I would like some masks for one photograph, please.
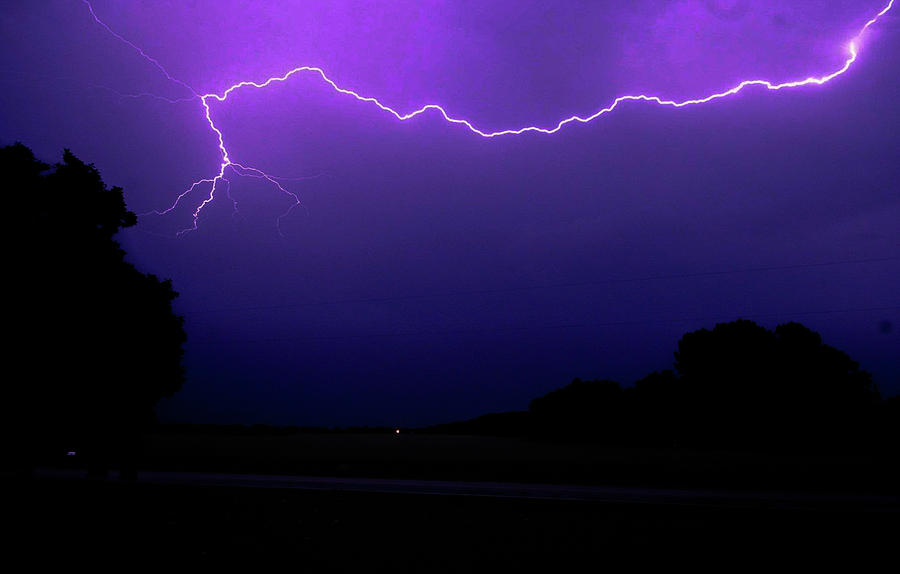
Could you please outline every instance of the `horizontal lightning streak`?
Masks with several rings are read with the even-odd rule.
[[[170,98],[153,93],[148,92],[136,93],[123,93],[109,87],[101,85],[92,85],[93,88],[110,92],[121,98],[128,99],[155,99],[166,103],[173,104],[192,102],[197,101],[197,96],[178,98]]]
[[[317,75],[337,93],[350,96],[361,102],[372,104],[401,121],[406,121],[430,111],[438,113],[446,122],[463,126],[473,133],[484,138],[491,138],[535,132],[545,134],[554,134],[570,123],[589,123],[615,110],[624,102],[637,101],[651,103],[666,107],[679,108],[704,104],[735,95],[752,86],[758,86],[774,91],[813,85],[821,86],[846,73],[857,60],[859,53],[859,43],[866,31],[873,26],[893,8],[894,0],[889,0],[884,8],[867,21],[848,45],[849,55],[842,66],[832,73],[821,76],[811,76],[801,80],[776,83],[766,80],[746,80],[729,89],[703,97],[680,101],[665,99],[659,96],[643,94],[620,96],[607,106],[587,116],[572,115],[561,120],[553,127],[530,125],[519,128],[496,131],[484,131],[468,120],[452,116],[441,105],[427,104],[411,112],[403,113],[383,103],[378,99],[340,86],[326,74],[322,68],[311,66],[300,66],[261,82],[243,81],[234,84],[220,93],[200,94],[184,82],[172,76],[160,62],[145,53],[142,49],[114,31],[97,16],[89,0],[81,0],[87,5],[94,20],[113,36],[133,49],[162,72],[167,79],[188,89],[203,106],[204,114],[210,129],[216,137],[222,162],[215,177],[197,181],[186,191],[177,197],[174,203],[166,210],[150,212],[161,215],[168,214],[177,207],[184,197],[203,184],[211,184],[210,195],[193,211],[193,225],[179,234],[197,229],[198,220],[201,212],[214,198],[218,183],[223,180],[227,169],[231,168],[234,173],[240,176],[249,176],[267,180],[280,191],[294,200],[290,208],[277,219],[279,230],[281,220],[292,212],[300,203],[299,197],[286,189],[273,177],[259,169],[234,163],[229,156],[224,135],[213,120],[210,105],[210,99],[225,103],[231,94],[243,88],[263,89],[275,83],[283,82],[300,73],[307,72]],[[137,97],[148,96],[140,93]]]
[[[615,285],[619,284],[651,282],[673,280],[714,279],[742,274],[821,269],[847,265],[860,265],[895,262],[900,261],[900,255],[887,257],[830,261],[710,271],[702,271],[656,275],[609,278],[601,280],[525,285],[503,287],[388,296],[324,300],[272,305],[223,308],[197,309],[182,312],[189,315],[215,313],[251,312],[281,310],[324,306],[410,302],[442,298],[478,296],[505,295],[550,290],[562,290]]]

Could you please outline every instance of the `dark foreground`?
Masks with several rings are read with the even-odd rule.
[[[878,450],[866,452],[754,452],[694,450],[679,448],[643,448],[561,443],[513,438],[403,434],[348,434],[234,435],[159,433],[144,437],[143,470],[364,477],[375,478],[573,484],[659,488],[846,493],[865,495],[900,495],[900,453]],[[77,460],[62,461],[77,464]]]
[[[131,570],[148,564],[172,567],[252,565],[262,571],[279,562],[295,571],[451,572],[535,570],[538,566],[548,572],[595,571],[625,559],[630,567],[648,561],[694,566],[705,562],[723,572],[748,562],[777,560],[780,565],[851,559],[857,568],[889,554],[897,538],[897,508],[841,507],[826,503],[797,509],[764,504],[712,505],[550,500],[449,495],[403,494],[160,484],[38,478],[30,481],[3,479],[3,499],[4,559],[26,558],[30,570],[48,564],[104,570]]]
[[[666,505],[782,510],[802,510],[831,513],[840,512],[869,513],[900,513],[900,496],[778,491],[748,491],[717,489],[713,490],[607,486],[593,485],[405,479],[394,479],[355,477],[237,474],[208,472],[142,471],[139,478],[113,471],[101,480],[123,480],[144,485],[245,488],[342,492],[493,498],[621,504]],[[97,477],[92,477],[77,469],[38,468],[33,471],[31,478],[43,481],[97,481]]]

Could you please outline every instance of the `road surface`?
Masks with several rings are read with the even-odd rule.
[[[672,505],[790,509],[832,511],[900,512],[900,497],[889,496],[782,492],[724,491],[573,485],[478,482],[342,477],[294,476],[182,472],[142,471],[136,482],[140,484],[201,486],[356,492],[420,495],[433,495],[593,502],[598,503]],[[34,478],[41,480],[61,480],[72,481],[87,480],[84,470],[35,469]],[[107,480],[114,481],[118,478],[114,470]]]

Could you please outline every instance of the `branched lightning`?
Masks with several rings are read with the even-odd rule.
[[[169,214],[190,194],[201,187],[209,185],[209,193],[192,212],[193,224],[178,235],[197,229],[200,215],[204,208],[214,200],[217,192],[224,182],[226,196],[231,200],[237,215],[237,203],[230,194],[230,180],[226,178],[226,173],[265,180],[294,201],[290,208],[276,219],[280,233],[281,220],[288,216],[300,203],[299,196],[284,187],[278,180],[287,179],[275,177],[260,169],[235,162],[231,159],[225,143],[225,136],[215,122],[210,105],[212,100],[223,104],[236,91],[246,88],[263,89],[275,83],[286,82],[295,75],[307,72],[317,76],[337,93],[349,96],[360,102],[371,104],[401,121],[409,120],[428,112],[436,112],[448,123],[463,126],[474,134],[485,138],[532,133],[553,134],[572,123],[589,123],[616,110],[622,103],[635,101],[651,103],[661,106],[679,108],[703,104],[736,95],[748,87],[759,86],[771,91],[776,91],[813,85],[821,86],[846,73],[857,60],[861,41],[866,32],[893,8],[894,0],[889,0],[881,10],[866,22],[847,46],[848,55],[843,65],[834,72],[820,76],[811,76],[804,79],[779,83],[759,79],[743,81],[729,89],[699,98],[680,101],[665,99],[659,96],[643,94],[619,96],[607,106],[587,116],[573,115],[560,120],[554,127],[542,127],[534,125],[496,131],[484,131],[468,120],[452,116],[439,104],[427,104],[406,114],[384,104],[375,97],[363,95],[356,91],[342,87],[326,75],[322,68],[311,66],[298,66],[279,76],[274,76],[262,81],[241,81],[230,86],[220,93],[200,94],[185,82],[171,75],[163,65],[136,45],[112,29],[97,16],[89,0],[83,0],[95,22],[118,40],[131,48],[156,68],[170,81],[186,89],[191,93],[190,97],[172,99],[145,93],[122,96],[135,98],[150,97],[173,103],[199,100],[210,130],[216,137],[221,160],[218,172],[215,176],[196,181],[176,198],[168,209],[149,212],[159,215]]]

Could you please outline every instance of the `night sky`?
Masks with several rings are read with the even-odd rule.
[[[631,101],[589,124],[573,124],[552,135],[533,133],[485,139],[430,112],[405,122],[334,90],[314,74],[301,74],[262,90],[243,90],[209,106],[234,161],[273,173],[302,203],[277,222],[294,201],[263,179],[228,175],[236,213],[223,185],[191,233],[192,212],[210,191],[201,186],[166,216],[145,215],[119,238],[139,269],[172,278],[189,338],[186,348],[187,381],[182,391],[159,406],[162,421],[317,425],[423,425],[526,407],[529,400],[578,377],[632,382],[651,371],[671,367],[677,340],[688,331],[744,317],[771,328],[791,320],[803,322],[871,371],[885,396],[900,390],[900,6],[865,33],[853,68],[829,84],[772,92],[756,86],[709,104],[678,109]],[[335,82],[405,112],[433,102],[489,131],[533,125],[550,127],[572,114],[589,115],[624,94],[647,93],[677,100],[708,96],[750,78],[782,82],[836,72],[848,57],[848,43],[887,0],[460,1],[434,0],[291,2],[252,0],[93,1],[97,16],[199,93],[220,92],[242,80],[263,81],[300,65],[321,66]],[[0,146],[21,140],[45,161],[58,161],[64,147],[97,166],[107,184],[123,186],[129,208],[140,214],[165,209],[196,180],[215,177],[223,160],[199,100],[95,22],[81,0],[6,1],[0,15]]]

